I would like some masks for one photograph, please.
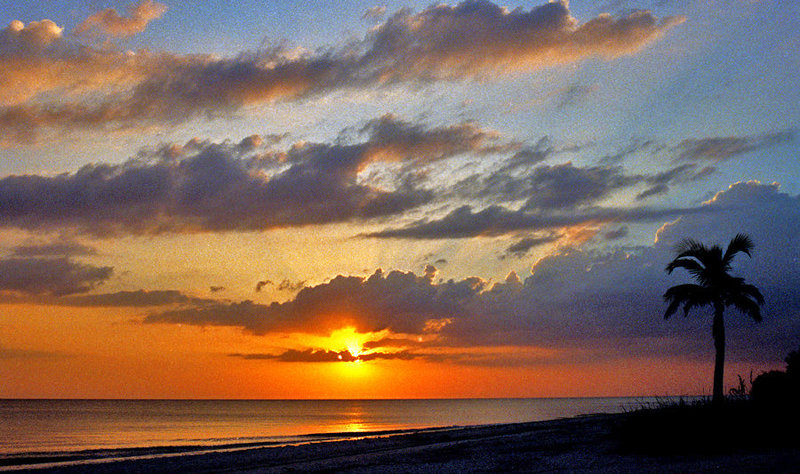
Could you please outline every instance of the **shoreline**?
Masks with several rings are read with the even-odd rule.
[[[41,472],[219,472],[428,472],[451,473],[501,471],[547,472],[559,471],[586,472],[610,471],[621,472],[699,472],[723,471],[736,472],[792,471],[800,464],[800,448],[710,455],[680,455],[658,456],[619,453],[612,435],[613,426],[628,415],[623,413],[587,415],[544,421],[459,427],[444,427],[394,432],[374,432],[370,435],[360,433],[348,439],[315,438],[291,444],[243,446],[215,449],[171,452],[124,459],[102,458],[55,465],[27,464],[0,467],[3,471],[34,470]]]

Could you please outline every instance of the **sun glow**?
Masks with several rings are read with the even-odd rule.
[[[360,363],[363,361],[358,357],[363,353],[363,347],[364,343],[375,338],[375,333],[358,333],[354,327],[346,327],[332,332],[329,339],[329,350],[340,351],[347,350],[353,358],[351,362]],[[341,354],[337,359],[343,360]]]

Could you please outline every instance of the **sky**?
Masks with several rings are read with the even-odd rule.
[[[0,1],[0,398],[376,398],[632,396],[710,394],[714,364],[709,308],[664,320],[663,292],[691,276],[663,270],[684,238],[722,246],[742,231],[756,244],[751,258],[740,254],[732,271],[760,288],[765,297],[760,324],[729,308],[726,384],[782,366],[785,355],[800,346],[800,99],[800,4],[791,1],[717,0],[462,2],[225,2],[58,0],[50,2]]]

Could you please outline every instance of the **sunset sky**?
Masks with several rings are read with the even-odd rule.
[[[710,316],[706,309],[665,321],[662,295],[669,286],[689,281],[686,272],[664,272],[678,242],[687,237],[724,245],[738,232],[748,233],[756,244],[752,259],[740,256],[734,272],[761,288],[766,300],[760,325],[729,309],[726,382],[782,366],[785,353],[800,347],[800,3],[787,0],[643,0],[428,3],[420,2],[164,1],[0,1],[0,398],[411,398],[710,394],[713,362]]]

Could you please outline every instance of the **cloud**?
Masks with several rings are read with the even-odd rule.
[[[283,279],[277,286],[277,291],[297,291],[305,287],[306,280],[298,281],[294,281],[287,279]]]
[[[523,146],[519,143],[503,141],[501,135],[497,132],[483,129],[473,122],[465,122],[455,125],[443,127],[430,127],[401,120],[396,115],[388,114],[376,119],[370,120],[360,131],[368,134],[369,149],[367,153],[372,160],[385,162],[414,160],[427,161],[435,161],[470,152],[477,154],[499,153],[519,150]]]
[[[273,360],[281,362],[347,362],[381,360],[409,360],[422,357],[420,354],[413,354],[407,351],[389,352],[382,352],[378,351],[361,354],[355,356],[346,350],[340,351],[335,351],[320,349],[310,349],[302,350],[290,349],[278,354],[264,354],[260,353],[250,354],[233,353],[228,355],[232,357],[240,358],[248,360]]]
[[[440,219],[432,220],[420,220],[404,227],[390,228],[375,232],[362,234],[362,237],[371,238],[442,239],[450,239],[513,234],[523,231],[542,231],[557,230],[565,227],[608,222],[630,222],[655,221],[688,213],[705,212],[704,208],[688,208],[658,209],[642,207],[628,208],[589,208],[581,211],[566,213],[529,212],[523,209],[514,210],[499,206],[490,206],[475,212],[471,206],[465,205],[455,209]]]
[[[67,296],[54,300],[49,301],[50,304],[79,307],[141,307],[164,306],[182,304],[201,304],[210,301],[185,295],[184,293],[174,290],[138,290],[134,291],[121,291],[113,293]]]
[[[127,16],[121,16],[115,9],[107,8],[89,16],[75,28],[74,33],[78,35],[92,34],[119,37],[127,37],[142,32],[151,21],[159,18],[168,10],[165,5],[149,0],[143,0],[129,7]]]
[[[694,182],[705,178],[716,172],[716,168],[712,166],[707,166],[698,170],[698,166],[692,163],[688,163],[671,168],[671,169],[651,175],[642,177],[642,182],[646,183],[648,188],[636,195],[636,200],[643,200],[653,196],[664,194],[670,191],[670,185]]]
[[[443,4],[431,6],[419,13],[403,9],[373,31],[371,48],[364,56],[368,64],[383,66],[381,73],[387,80],[460,78],[500,72],[527,71],[576,61],[595,56],[611,58],[634,53],[684,19],[672,16],[659,21],[648,12],[640,11],[618,19],[603,14],[581,25],[570,13],[565,2],[551,2],[527,11],[521,8],[510,11],[487,1],[471,1],[452,6]]]
[[[26,359],[59,358],[68,357],[68,355],[63,353],[57,352],[35,350],[23,349],[18,349],[8,348],[0,346],[0,360],[15,359]]]
[[[136,112],[125,108],[132,103],[126,102],[132,87],[154,74],[191,62],[208,60],[202,55],[180,57],[166,53],[130,52],[92,47],[75,41],[73,37],[64,37],[63,29],[49,19],[25,23],[14,21],[0,31],[0,139],[33,139],[39,127],[58,127],[62,129],[83,128],[102,124],[106,120],[130,120],[136,118]],[[86,93],[95,98],[88,103],[82,100]],[[37,100],[41,93],[48,95],[49,100]],[[34,129],[25,131],[26,126]]]
[[[376,158],[374,149],[387,143],[384,137],[353,144],[297,143],[285,151],[274,152],[260,150],[243,152],[239,145],[207,143],[193,140],[181,147],[166,147],[137,157],[121,164],[90,164],[75,172],[49,177],[30,175],[10,176],[0,179],[0,218],[3,226],[31,229],[69,228],[97,236],[178,232],[255,230],[359,220],[395,215],[429,202],[433,197],[432,192],[409,182],[397,183],[394,188],[381,188],[364,183],[359,178],[359,172]],[[430,155],[418,149],[406,150],[395,144],[392,159],[426,158]],[[463,145],[450,149],[441,144],[433,152],[440,159],[443,154],[461,152]],[[427,130],[434,136],[441,136],[443,128]],[[426,130],[416,126],[415,134],[424,138]],[[408,128],[404,123],[391,119],[393,123]]]
[[[765,295],[764,322],[758,325],[730,310],[726,319],[729,331],[730,360],[766,364],[779,359],[800,340],[800,239],[795,227],[800,218],[800,197],[781,193],[777,184],[736,183],[704,204],[704,214],[685,214],[661,227],[654,245],[606,251],[565,247],[533,263],[530,276],[523,280],[513,273],[503,282],[493,283],[472,276],[459,280],[439,280],[434,267],[421,274],[395,271],[386,273],[378,271],[366,278],[339,275],[328,282],[302,289],[292,300],[262,306],[251,302],[210,304],[153,313],[144,318],[146,323],[160,323],[232,326],[256,334],[302,332],[324,334],[349,325],[361,332],[388,331],[386,338],[366,344],[365,349],[380,352],[406,351],[418,357],[433,355],[462,363],[539,364],[569,356],[570,360],[596,361],[598,357],[621,358],[641,355],[709,359],[713,351],[708,330],[710,312],[698,311],[692,317],[664,321],[663,291],[682,282],[682,274],[667,275],[663,268],[674,256],[674,244],[689,236],[707,243],[726,243],[737,231],[750,234],[757,245],[752,259],[738,259],[733,271],[762,289]],[[549,355],[519,359],[508,355],[480,356],[469,348],[499,348],[512,346],[535,349]],[[308,357],[331,358],[331,353],[313,353]]]
[[[380,269],[367,278],[339,275],[327,283],[301,289],[292,301],[264,305],[247,301],[235,303],[215,302],[194,307],[152,313],[145,318],[146,323],[181,323],[203,325],[237,326],[256,335],[271,332],[313,331],[322,335],[351,322],[360,332],[378,331],[389,328],[399,332],[418,333],[424,332],[429,321],[442,319],[461,311],[460,301],[475,294],[485,283],[479,279],[473,278],[434,285],[435,268],[429,266],[427,273],[421,276],[397,271],[383,273]]]
[[[571,15],[565,2],[552,2],[526,11],[522,8],[509,11],[488,1],[469,1],[453,6],[437,4],[417,13],[405,8],[372,29],[361,41],[312,53],[302,53],[279,46],[226,58],[141,51],[130,53],[96,47],[61,38],[61,29],[48,19],[25,26],[15,21],[0,34],[0,86],[4,86],[0,101],[8,105],[0,108],[0,140],[34,140],[41,128],[62,130],[123,128],[142,123],[175,124],[193,118],[226,115],[248,106],[316,96],[343,89],[363,89],[395,84],[487,78],[506,73],[525,72],[583,60],[592,57],[611,58],[635,53],[684,20],[678,17],[658,19],[645,10],[618,18],[602,14],[582,24]],[[140,30],[164,11],[158,3],[143,2],[132,8],[127,17],[106,9],[88,18],[75,32],[99,31],[107,35],[123,36]],[[42,93],[48,100],[32,102],[27,99]],[[87,101],[75,92],[83,92]]]
[[[528,186],[526,193],[530,196],[524,205],[524,209],[535,209],[539,210],[572,208],[597,201],[615,191],[629,186],[638,181],[637,177],[625,176],[620,167],[608,166],[576,167],[570,162],[559,165],[549,166],[545,165],[538,167],[526,177]]]
[[[379,20],[383,18],[386,12],[387,8],[382,5],[374,6],[367,9],[363,14],[362,19],[371,20]]]
[[[106,266],[102,267],[78,263],[67,257],[46,258],[42,257],[5,257],[0,259],[0,291],[7,291],[25,294],[42,295],[66,295],[86,292],[110,278],[114,268]]]
[[[522,239],[508,247],[505,254],[501,258],[508,256],[513,256],[517,258],[523,258],[532,248],[557,241],[563,236],[555,233],[550,234],[545,234],[533,237],[529,236]]]
[[[556,104],[556,109],[561,110],[580,103],[596,92],[599,87],[595,84],[591,85],[573,84],[556,92],[557,99]]]
[[[528,209],[550,210],[574,208],[595,202],[620,190],[642,182],[646,177],[639,175],[626,175],[622,167],[616,165],[576,166],[571,162],[553,165],[541,164],[537,166],[532,165],[554,154],[554,148],[539,141],[534,151],[530,148],[525,149],[522,156],[518,153],[508,159],[496,170],[487,175],[477,174],[469,177],[454,185],[450,193],[456,197],[475,199],[487,199],[492,201],[511,202],[525,200],[524,206]]]
[[[627,236],[629,232],[628,226],[622,226],[615,229],[611,229],[606,231],[601,234],[607,240],[614,240],[623,238]]]
[[[759,135],[740,137],[733,136],[723,137],[709,137],[698,139],[688,139],[684,140],[672,148],[673,152],[677,154],[676,161],[705,161],[716,162],[728,160],[739,155],[766,148],[779,144],[794,141],[795,130],[784,130]]]
[[[97,255],[97,249],[77,242],[67,242],[56,242],[40,244],[22,245],[16,246],[12,248],[12,255],[18,257],[40,257],[63,256],[84,256]]]

